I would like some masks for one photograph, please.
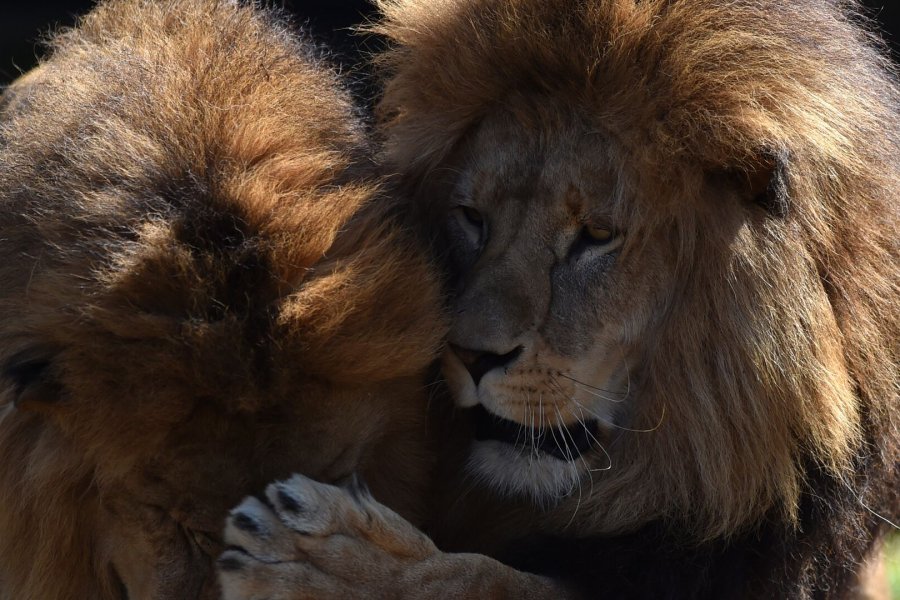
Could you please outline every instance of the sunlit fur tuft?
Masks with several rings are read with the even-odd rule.
[[[212,572],[226,512],[242,498],[295,471],[332,482],[359,469],[377,496],[415,522],[420,518],[426,471],[424,371],[436,355],[443,333],[436,278],[409,236],[391,222],[395,206],[374,173],[361,123],[336,77],[280,18],[241,3],[222,0],[119,0],[102,3],[73,29],[55,36],[49,58],[3,94],[0,132],[0,599],[217,598]]]

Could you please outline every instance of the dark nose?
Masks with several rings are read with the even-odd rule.
[[[514,361],[521,353],[523,348],[520,346],[505,354],[501,354],[485,351],[467,349],[458,346],[452,345],[453,350],[461,360],[469,372],[476,386],[478,385],[483,376],[492,370],[499,368],[504,368]]]

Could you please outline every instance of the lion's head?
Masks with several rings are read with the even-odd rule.
[[[836,485],[864,476],[860,463],[888,473],[896,462],[897,422],[888,409],[898,400],[898,204],[900,152],[896,130],[898,92],[875,45],[837,4],[817,2],[613,1],[381,0],[385,21],[377,28],[394,42],[382,59],[387,75],[380,113],[387,163],[402,176],[447,257],[456,293],[444,373],[459,405],[477,408],[469,469],[495,487],[553,502],[570,499],[593,531],[618,531],[658,517],[686,523],[698,538],[730,533],[768,514],[793,522],[809,473],[822,471]],[[556,511],[569,521],[574,510]]]
[[[274,17],[225,0],[121,1],[102,3],[75,28],[56,37],[50,59],[6,93],[0,130],[0,536],[0,598],[175,598],[214,594],[210,574],[226,512],[243,497],[296,470],[329,481],[360,471],[388,503],[415,519],[428,465],[424,439],[423,371],[434,359],[442,333],[437,282],[428,264],[389,216],[392,206],[374,175],[356,112],[332,73]]]

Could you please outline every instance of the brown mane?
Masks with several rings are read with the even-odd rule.
[[[194,597],[214,593],[210,574],[226,512],[245,495],[297,470],[330,481],[360,468],[389,503],[415,520],[427,461],[423,441],[423,370],[433,360],[442,332],[435,278],[411,241],[391,221],[392,204],[374,175],[357,113],[334,75],[275,17],[235,2],[212,0],[103,2],[74,29],[55,36],[50,58],[4,93],[0,131],[0,435],[0,598],[120,598],[123,584],[133,597]]]

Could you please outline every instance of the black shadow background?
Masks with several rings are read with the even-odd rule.
[[[48,33],[61,26],[71,26],[76,22],[76,17],[89,11],[97,0],[30,0],[28,4],[19,4],[17,0],[0,0],[0,85],[5,85],[32,67],[45,50],[41,41]],[[327,46],[334,60],[347,68],[360,64],[360,58],[366,49],[373,50],[378,45],[351,34],[350,28],[364,22],[375,13],[373,6],[366,0],[264,0],[265,4],[282,7],[292,16],[295,23],[311,32],[314,40]]]

